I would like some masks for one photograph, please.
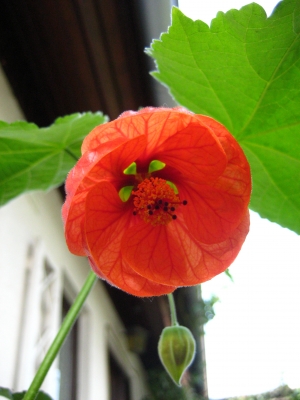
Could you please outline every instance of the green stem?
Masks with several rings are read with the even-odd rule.
[[[178,324],[176,312],[176,308],[173,294],[171,293],[167,295],[168,297],[169,304],[170,308],[171,319],[171,323],[173,326],[177,326]]]
[[[97,276],[91,270],[82,288],[70,309],[65,318],[53,342],[43,360],[30,386],[23,399],[24,400],[33,400],[35,399],[42,384],[52,364],[64,342],[65,339],[72,328],[86,299],[92,288],[97,279]]]

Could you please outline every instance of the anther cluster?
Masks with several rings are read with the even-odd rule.
[[[179,205],[186,205],[187,201],[185,200],[181,202],[178,195],[170,185],[163,179],[155,177],[151,177],[144,180],[137,186],[137,190],[133,191],[134,199],[133,198],[134,208],[133,214],[138,215],[146,222],[155,226],[160,225],[165,225],[177,218],[175,212]]]

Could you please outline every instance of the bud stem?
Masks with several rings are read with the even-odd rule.
[[[176,309],[174,298],[174,297],[172,293],[171,293],[167,295],[168,297],[169,304],[171,317],[171,323],[173,326],[177,326],[179,325],[177,320]]]

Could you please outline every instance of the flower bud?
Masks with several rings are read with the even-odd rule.
[[[163,329],[158,345],[158,351],[160,359],[164,367],[175,383],[179,386],[181,386],[180,382],[183,374],[193,361],[195,353],[195,340],[188,328],[181,326],[171,326]]]

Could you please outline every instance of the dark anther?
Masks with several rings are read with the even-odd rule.
[[[183,200],[182,204],[185,205],[187,205],[188,201],[187,203],[187,200]]]
[[[158,203],[161,204],[164,202],[160,199],[159,201],[158,199]]]
[[[164,212],[165,211],[168,211],[168,207],[163,207]]]
[[[148,204],[147,207],[147,209],[151,209],[152,208],[150,204]]]
[[[177,217],[176,215],[172,215],[172,219],[174,220],[178,218]]]
[[[165,202],[164,205],[167,206],[170,204],[167,202]]]
[[[175,211],[175,207],[171,207],[170,210],[171,211]]]
[[[136,211],[133,211],[133,215],[137,215]]]
[[[158,210],[160,208],[159,205],[155,205],[155,209]]]
[[[150,210],[149,213],[149,215],[153,215],[153,211]]]

